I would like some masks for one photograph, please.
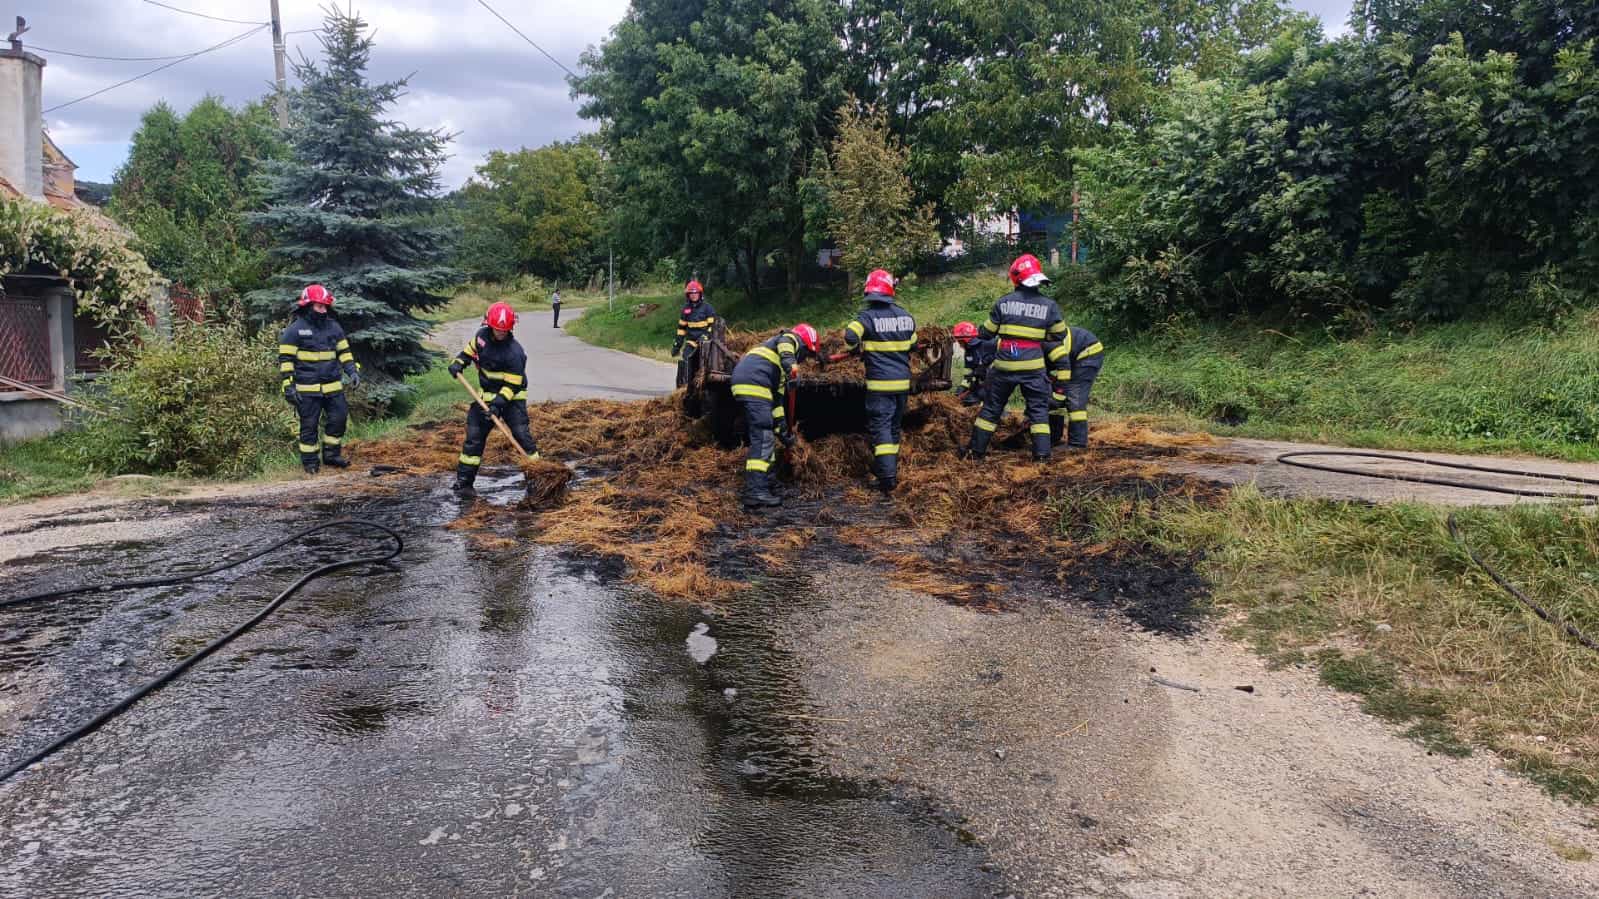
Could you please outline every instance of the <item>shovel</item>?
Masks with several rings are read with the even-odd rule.
[[[540,475],[538,480],[525,474],[527,497],[526,502],[533,507],[555,505],[565,493],[571,474],[564,465],[547,469],[551,476]],[[459,373],[454,378],[459,381],[500,432],[515,446],[520,450],[521,446],[503,420],[493,414],[492,410],[479,392]],[[523,449],[524,457],[532,461],[540,461]]]

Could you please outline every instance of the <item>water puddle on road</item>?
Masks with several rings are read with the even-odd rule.
[[[750,895],[987,896],[1003,889],[983,850],[879,786],[831,777],[825,750],[806,725],[811,703],[771,627],[804,612],[792,590],[759,585],[718,615],[617,587],[614,566],[525,546],[486,550],[443,528],[459,507],[437,483],[423,493],[365,505],[362,516],[400,529],[409,543],[397,569],[341,572],[313,585],[255,630],[88,738],[0,789],[0,894],[131,896],[151,893],[322,894]],[[0,676],[18,691],[0,711],[5,759],[14,758],[87,718],[200,642],[245,619],[301,571],[367,545],[354,537],[332,537],[311,547],[292,548],[212,585],[96,597],[56,623],[60,636],[26,657],[0,656]],[[144,547],[88,548],[70,557],[79,574],[146,559],[208,558],[219,545],[247,549],[321,519],[285,512],[274,519],[261,515]],[[0,647],[25,646],[36,622],[16,614],[0,616]],[[516,484],[489,482],[490,499],[516,492]],[[0,594],[18,588],[0,566]]]

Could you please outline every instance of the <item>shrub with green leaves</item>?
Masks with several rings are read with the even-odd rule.
[[[114,352],[111,364],[96,385],[110,414],[90,417],[72,437],[73,450],[84,463],[111,473],[170,473],[185,476],[242,476],[258,470],[265,454],[288,445],[293,426],[291,412],[279,397],[275,345],[269,333],[250,338],[236,325],[180,323],[170,341],[147,335],[143,342],[129,342]]]

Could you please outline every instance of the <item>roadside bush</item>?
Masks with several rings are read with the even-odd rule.
[[[250,338],[239,327],[213,323],[202,325],[179,324],[172,340],[150,338],[128,343],[114,353],[110,366],[96,384],[111,415],[90,417],[72,437],[73,451],[83,462],[110,473],[170,473],[185,476],[235,477],[256,472],[267,452],[284,447],[293,430],[293,414],[278,396],[275,342],[269,333]]]

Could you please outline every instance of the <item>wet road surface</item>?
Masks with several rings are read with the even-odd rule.
[[[530,402],[559,401],[592,398],[629,400],[667,394],[675,388],[675,365],[619,351],[595,346],[568,335],[564,329],[551,327],[548,307],[521,311],[514,333],[528,353],[528,392]],[[454,354],[481,326],[479,319],[443,323],[434,329],[430,340]],[[582,315],[584,309],[563,310],[563,319],[568,323]]]
[[[929,809],[871,784],[826,777],[807,718],[813,708],[790,661],[764,632],[762,607],[794,599],[768,585],[734,604],[746,613],[724,619],[613,586],[614,572],[532,548],[487,553],[442,527],[457,508],[437,486],[418,481],[416,494],[281,511],[239,507],[196,531],[143,544],[85,547],[17,559],[0,568],[0,596],[73,582],[202,566],[342,513],[400,529],[408,546],[393,569],[342,571],[310,586],[255,630],[90,736],[0,787],[0,896],[274,895],[996,895],[1002,886],[987,857]],[[303,570],[376,544],[353,536],[344,543],[288,550],[198,584],[71,599],[0,617],[0,763],[21,758],[245,618]]]

